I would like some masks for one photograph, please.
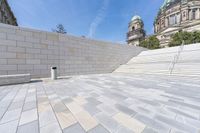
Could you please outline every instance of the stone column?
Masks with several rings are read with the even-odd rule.
[[[186,21],[189,20],[189,10],[187,10],[189,9],[185,10],[185,19]]]
[[[196,12],[198,13],[196,13],[197,17],[197,19],[200,19],[200,9],[198,7]]]
[[[192,18],[192,10],[190,10],[188,16],[189,16],[188,19],[191,20]]]
[[[165,27],[168,27],[168,17],[166,17],[165,20]]]

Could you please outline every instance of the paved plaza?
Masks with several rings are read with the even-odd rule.
[[[73,133],[133,133],[152,133],[156,132],[165,133],[178,133],[182,132],[195,133],[200,133],[200,78],[196,77],[185,77],[158,75],[140,75],[118,74],[100,74],[102,75],[78,76],[67,79],[62,79],[55,81],[45,80],[42,82],[35,82],[27,84],[23,84],[0,87],[0,133]]]

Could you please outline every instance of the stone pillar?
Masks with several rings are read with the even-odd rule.
[[[177,15],[176,13],[174,17],[175,17],[174,20],[175,18],[174,23],[175,24],[179,23],[177,21]]]
[[[180,24],[181,22],[181,13],[179,13],[176,15],[177,23]]]
[[[189,10],[189,16],[188,14],[189,18],[188,16],[189,20],[192,20],[192,10]]]
[[[200,9],[198,7],[196,12],[198,13],[196,13],[197,17],[195,18],[200,19]]]
[[[188,8],[185,12],[185,20],[189,20],[189,11]]]
[[[165,27],[168,27],[169,23],[168,25],[168,17],[166,17],[165,20]]]

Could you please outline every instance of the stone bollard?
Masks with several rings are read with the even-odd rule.
[[[56,80],[57,78],[57,67],[51,67],[51,78],[52,80]]]

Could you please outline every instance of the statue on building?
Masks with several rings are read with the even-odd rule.
[[[0,0],[0,23],[3,23],[12,25],[17,26],[17,24],[18,26],[17,21],[13,13],[14,12],[12,12],[7,0]]]
[[[145,39],[144,23],[143,22],[141,18],[142,17],[135,15],[137,16],[135,16],[132,18],[130,23],[129,24],[128,30],[129,30],[127,34],[127,41],[129,45],[139,46],[140,42]]]

